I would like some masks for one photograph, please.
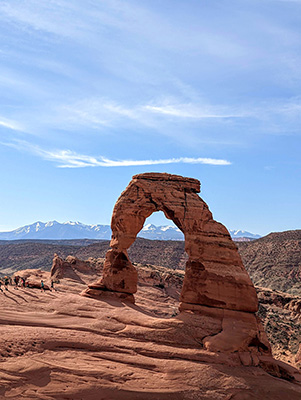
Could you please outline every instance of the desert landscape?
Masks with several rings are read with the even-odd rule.
[[[0,5],[0,393],[0,400],[301,400],[301,165],[300,161],[301,107],[301,0],[204,1],[156,0],[1,0]]]
[[[41,292],[39,288],[14,289],[10,285],[8,292],[1,293],[0,384],[0,398],[22,399],[218,399],[300,399],[301,387],[296,383],[297,371],[282,363],[275,363],[269,356],[263,355],[251,363],[245,352],[214,352],[203,349],[202,340],[205,335],[220,331],[220,327],[209,317],[178,311],[179,298],[184,272],[136,264],[139,275],[135,305],[108,296],[99,300],[81,296],[81,292],[101,274],[103,258],[96,263],[84,263],[70,256],[61,265],[59,283],[54,285],[56,290]],[[29,282],[39,283],[41,279],[50,286],[50,272],[38,270],[25,270],[17,272]],[[279,319],[286,323],[281,314],[274,313],[277,305],[261,302],[268,311],[265,320],[275,318],[273,335],[278,331],[278,336],[285,335],[288,330],[279,329]],[[297,368],[298,363],[287,348],[285,357],[279,352],[278,360],[285,359]],[[298,323],[299,313],[279,307],[292,322]],[[278,337],[274,335],[275,353],[281,345]]]
[[[144,174],[135,176],[116,204],[113,213],[111,250],[106,243],[86,244],[80,249],[87,254],[98,246],[106,246],[106,257],[91,257],[82,260],[72,255],[65,257],[54,254],[50,271],[39,269],[19,269],[13,274],[12,285],[6,285],[1,294],[0,393],[3,398],[48,399],[238,399],[299,399],[301,394],[300,353],[300,298],[296,294],[298,290],[298,277],[292,267],[286,280],[287,285],[278,290],[280,273],[284,277],[286,259],[279,250],[278,235],[238,244],[248,250],[241,255],[259,283],[263,283],[266,275],[266,286],[256,286],[256,291],[243,266],[236,246],[223,226],[213,220],[207,206],[197,194],[198,181],[167,174]],[[133,244],[146,215],[137,226],[128,216],[135,218],[148,208],[147,202],[168,213],[173,210],[172,218],[180,225],[186,237],[185,251],[180,242],[168,243],[138,239],[136,252],[152,259],[155,254],[163,255],[163,266],[131,262],[125,250]],[[270,254],[274,251],[276,269],[270,275],[261,270],[268,269],[264,247],[267,241]],[[285,239],[293,242],[285,246],[295,249],[301,232],[284,232]],[[228,271],[220,283],[217,273],[223,273],[222,263]],[[126,212],[122,207],[139,207],[139,212]],[[165,265],[168,253],[174,258],[168,260],[176,269]],[[181,191],[185,192],[185,202],[179,202]],[[19,243],[11,246],[37,245],[32,243]],[[24,284],[13,285],[16,276]],[[197,262],[202,245],[202,264]],[[128,200],[133,192],[137,198],[134,202]],[[80,250],[68,243],[66,249]],[[143,186],[143,194],[134,188]],[[271,244],[274,239],[278,244],[275,249]],[[186,272],[181,267],[186,258]],[[49,252],[49,244],[36,244],[46,247]],[[189,248],[197,240],[198,246]],[[255,265],[245,260],[254,259]],[[154,250],[147,255],[146,248]],[[298,258],[293,268],[298,268]],[[261,260],[253,255],[261,254]],[[271,280],[277,274],[277,280]]]

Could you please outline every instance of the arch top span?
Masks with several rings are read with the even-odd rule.
[[[189,214],[193,207],[188,205],[193,198],[200,200],[197,195],[200,191],[200,183],[197,179],[189,178],[185,178],[181,176],[164,173],[145,173],[133,176],[132,180],[126,189],[121,195],[117,201],[114,208],[111,223],[112,233],[111,248],[123,251],[129,248],[135,240],[137,235],[142,228],[146,219],[154,212],[161,211],[165,214],[166,218],[172,220],[175,224],[184,234],[194,229],[188,225],[193,221]]]
[[[183,190],[186,189],[193,191],[196,193],[200,193],[200,185],[201,187],[200,181],[194,178],[183,177],[179,175],[170,174],[164,173],[155,173],[149,172],[151,173],[145,173],[134,175],[131,180],[135,180],[139,179],[153,181],[158,182],[162,181],[167,182],[175,182],[180,183]]]
[[[137,289],[137,272],[128,257],[127,250],[134,242],[146,219],[154,212],[163,211],[166,217],[172,220],[185,235],[185,249],[189,257],[186,266],[185,276],[181,294],[182,308],[194,310],[198,305],[252,312],[257,311],[258,303],[255,289],[243,265],[237,249],[226,228],[221,224],[215,221],[206,203],[199,197],[200,187],[200,182],[196,179],[163,173],[145,173],[133,176],[132,180],[116,202],[112,215],[111,226],[112,230],[111,249],[107,253],[103,272],[103,276],[99,282],[93,285],[93,289],[98,288],[123,293],[134,294]]]

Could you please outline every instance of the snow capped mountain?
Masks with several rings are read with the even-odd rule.
[[[156,226],[152,224],[148,224],[144,226],[142,230],[142,231],[146,232],[147,231],[152,231],[156,229]]]
[[[111,229],[109,225],[88,225],[78,222],[69,221],[62,223],[55,221],[44,222],[38,221],[33,224],[24,226],[9,232],[0,232],[0,240],[40,239],[48,240],[79,239],[96,239],[109,240],[111,237]],[[139,237],[154,240],[184,240],[184,236],[180,229],[175,226],[156,226],[152,224],[146,224],[138,234]],[[252,239],[256,239],[260,237],[249,232],[238,230],[231,230],[230,233],[233,238],[239,240],[246,237]]]
[[[0,239],[5,240],[30,239],[47,239],[51,240],[68,239],[80,239],[84,238],[91,239],[110,239],[111,235],[111,230],[109,225],[86,225],[79,222],[74,222],[70,221],[62,223],[56,221],[52,221],[44,223],[40,221],[36,222],[36,223],[22,227],[10,232],[0,232]]]
[[[257,234],[253,234],[249,232],[242,230],[229,230],[229,232],[231,236],[234,240],[237,238],[244,238],[257,239],[261,237],[261,236]]]
[[[158,226],[158,227],[152,224],[148,224],[143,227],[141,231],[139,232],[138,237],[142,237],[147,239],[156,240],[184,240],[184,236],[180,229],[174,226]]]

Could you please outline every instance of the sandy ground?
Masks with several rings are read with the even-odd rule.
[[[79,295],[86,285],[64,278],[54,291],[42,292],[38,289],[14,289],[10,286],[8,291],[0,294],[0,399],[61,399],[104,400],[115,399],[134,400],[139,399],[230,400],[280,399],[299,400],[301,396],[301,386],[272,376],[259,367],[243,367],[237,354],[212,353],[204,350],[200,344],[203,321],[187,313],[177,314],[178,303],[157,287],[143,285],[139,287],[135,305],[122,303],[109,297],[97,300]],[[50,277],[46,274],[42,276],[46,280]]]

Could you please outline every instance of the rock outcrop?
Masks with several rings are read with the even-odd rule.
[[[20,278],[24,278],[26,283],[26,287],[31,288],[41,289],[41,282],[43,279],[44,283],[44,289],[46,290],[50,290],[50,286],[46,283],[46,280],[48,280],[48,273],[40,269],[27,269],[19,271],[12,276],[14,283],[14,279],[16,276]],[[19,286],[21,283],[19,279],[19,281]]]
[[[258,309],[258,302],[255,289],[243,265],[236,246],[232,240],[228,231],[223,225],[215,221],[207,205],[198,195],[200,191],[200,182],[195,179],[162,173],[146,173],[135,176],[119,198],[114,208],[111,223],[112,233],[111,248],[106,255],[102,278],[89,286],[83,295],[94,297],[103,297],[105,293],[110,292],[122,299],[133,301],[133,295],[137,290],[138,275],[128,256],[127,250],[133,244],[147,217],[157,211],[163,211],[166,217],[172,220],[185,235],[185,250],[188,255],[184,280],[180,298],[180,312],[207,315],[210,320],[219,321],[221,329],[218,334],[204,336],[200,342],[209,351],[242,352],[254,352],[254,350],[270,354],[270,347],[263,329],[255,314]],[[253,362],[250,357],[249,364]]]
[[[70,255],[64,260],[56,254],[54,256],[52,266],[50,273],[51,279],[56,279],[69,278],[78,281],[82,282],[82,280],[78,273],[89,273],[92,271],[92,267],[89,262],[80,260],[75,257]]]
[[[200,191],[200,184],[198,180],[175,175],[156,173],[147,173],[135,175],[129,185],[119,198],[114,208],[111,225],[112,231],[111,249],[107,252],[102,279],[98,283],[101,289],[105,288],[112,291],[134,294],[137,289],[137,272],[129,260],[127,249],[133,244],[147,217],[157,211],[163,211],[166,217],[174,222],[185,235],[185,249],[189,257],[186,266],[186,272],[181,295],[181,301],[185,304],[185,308],[196,304],[225,309],[252,312],[257,312],[258,304],[255,289],[243,265],[237,249],[226,228],[221,224],[213,220],[212,215],[207,205],[198,195]]]

